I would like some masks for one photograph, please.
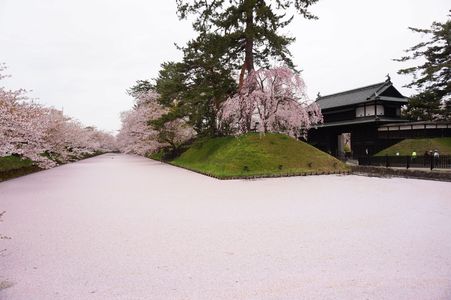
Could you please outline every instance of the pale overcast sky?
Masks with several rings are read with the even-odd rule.
[[[30,95],[46,105],[64,109],[66,114],[88,125],[94,125],[101,129],[114,131],[120,128],[119,112],[132,108],[132,100],[125,92],[136,80],[154,78],[162,62],[181,59],[181,54],[174,48],[174,43],[183,44],[194,36],[189,21],[178,21],[173,0],[0,0],[0,62],[5,62],[9,66],[8,73],[14,76],[2,83],[10,88],[25,88],[32,91]],[[297,17],[287,30],[298,39],[291,49],[295,62],[302,70],[312,100],[319,91],[324,95],[383,81],[389,72],[393,82],[407,96],[413,92],[400,87],[408,82],[408,78],[397,76],[396,72],[402,65],[391,60],[403,56],[403,50],[420,41],[421,35],[410,32],[408,26],[428,28],[432,22],[445,20],[451,6],[448,0],[381,0],[377,1],[361,0],[321,0],[311,10],[321,18],[316,21],[307,21]]]

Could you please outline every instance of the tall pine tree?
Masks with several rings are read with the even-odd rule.
[[[203,36],[189,42],[187,47],[183,49],[184,53],[184,58],[182,62],[178,63],[167,63],[163,64],[158,76],[155,80],[154,90],[160,94],[160,102],[166,106],[171,108],[171,113],[165,116],[162,120],[180,117],[186,117],[199,135],[217,135],[217,120],[216,116],[221,104],[225,99],[236,91],[236,84],[232,74],[233,70],[228,66],[220,63],[214,50],[215,36],[203,35]]]
[[[293,8],[305,18],[312,19],[317,18],[309,12],[308,8],[319,0],[187,0],[176,0],[179,18],[184,19],[191,15],[196,16],[193,27],[200,36],[208,34],[215,34],[217,41],[215,45],[220,54],[222,64],[229,64],[240,70],[240,87],[242,84],[245,73],[254,70],[255,65],[268,66],[271,59],[275,59],[284,63],[290,67],[294,67],[288,47],[295,39],[281,33],[280,30],[289,25],[293,21],[293,16],[287,16],[287,10]],[[195,45],[192,45],[196,51]]]
[[[407,108],[406,114],[412,119],[417,120],[425,120],[450,119],[451,117],[451,46],[451,18],[444,23],[434,22],[430,29],[408,28],[414,32],[424,34],[428,39],[406,50],[409,55],[395,60],[400,62],[415,61],[422,61],[420,65],[402,69],[397,73],[404,74],[413,75],[413,81],[405,87],[414,87],[420,92],[412,98]]]

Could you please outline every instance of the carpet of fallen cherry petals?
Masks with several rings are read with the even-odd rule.
[[[0,183],[0,211],[6,211],[0,224],[0,233],[11,238],[0,240],[0,299],[451,299],[451,183],[394,178],[387,179],[352,176],[324,176],[266,179],[251,181],[221,181],[136,156],[109,154]]]

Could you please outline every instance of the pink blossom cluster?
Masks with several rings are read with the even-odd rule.
[[[286,67],[280,67],[272,69],[262,69],[252,72],[246,79],[243,86],[240,91],[225,101],[220,111],[219,118],[221,127],[229,127],[234,134],[242,134],[253,130],[264,133],[269,132],[275,132],[284,133],[294,137],[298,137],[305,134],[309,128],[324,121],[319,106],[315,103],[309,101],[305,89],[305,84],[301,77],[290,69]]]
[[[112,135],[102,132],[91,127],[84,127],[79,123],[63,115],[62,111],[40,105],[28,99],[25,90],[12,91],[0,86],[0,157],[15,155],[30,159],[35,162],[42,168],[49,168],[56,166],[58,162],[63,163],[81,158],[87,154],[91,154],[97,151],[111,151],[115,149],[115,139]],[[2,63],[0,67],[0,80],[6,77],[3,73],[6,68]]]
[[[156,152],[165,147],[183,143],[193,137],[194,133],[192,127],[187,124],[186,120],[178,119],[165,123],[163,127],[156,130],[149,122],[156,120],[170,111],[159,103],[159,95],[153,91],[148,91],[139,93],[135,95],[135,105],[133,109],[122,113],[122,127],[117,136],[117,144],[120,151],[124,153],[131,153],[144,156]]]

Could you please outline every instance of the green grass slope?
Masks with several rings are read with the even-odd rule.
[[[14,156],[9,156],[5,157],[0,157],[0,172],[4,172],[8,171],[32,166],[33,164],[32,160],[26,159],[21,159],[20,157]]]
[[[413,151],[416,151],[417,155],[422,156],[426,151],[433,150],[437,149],[441,155],[451,155],[451,137],[444,138],[417,139],[407,139],[400,142],[376,154],[376,156],[383,156],[387,155],[392,156],[398,152],[402,155],[411,155]]]
[[[1,181],[17,177],[38,171],[41,169],[34,165],[32,161],[27,159],[22,159],[16,156],[8,156],[6,157],[0,157],[0,181]]]
[[[26,175],[42,170],[32,161],[28,159],[23,159],[19,156],[11,155],[13,156],[0,157],[0,181],[4,181],[10,179]],[[93,153],[83,155],[80,159],[74,156],[70,161],[76,162],[81,159],[85,159],[93,157],[104,154],[104,152],[97,151]],[[66,164],[56,159],[52,159],[59,165]],[[51,158],[44,154],[41,155]]]
[[[310,173],[319,173],[342,172],[347,170],[346,166],[338,160],[306,143],[281,134],[248,134],[238,137],[222,137],[198,140],[186,151],[180,156],[170,162],[176,165],[222,178],[233,177],[264,176]]]

